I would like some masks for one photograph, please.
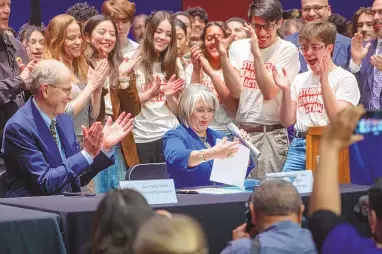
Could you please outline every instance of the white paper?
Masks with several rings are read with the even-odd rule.
[[[241,193],[245,192],[245,191],[238,189],[235,188],[235,189],[217,188],[202,188],[198,189],[195,189],[198,193],[203,194],[230,194]],[[235,187],[231,187],[233,188]]]
[[[266,176],[267,179],[282,179],[291,182],[296,188],[300,194],[305,193],[310,193],[312,192],[313,184],[313,178],[312,171],[310,170],[304,170],[302,171],[285,172],[273,173],[267,173]]]
[[[244,183],[248,166],[250,150],[246,147],[240,144],[238,144],[239,151],[231,157],[224,159],[215,159],[214,161],[210,178],[210,181],[212,181],[226,184],[239,187],[241,190],[245,190]],[[217,144],[223,141],[221,139],[217,139],[216,144]]]

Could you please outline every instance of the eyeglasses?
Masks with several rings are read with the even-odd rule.
[[[382,10],[372,10],[371,13],[372,16],[374,16],[378,13],[379,16],[382,16]]]
[[[213,108],[206,108],[208,109],[201,108],[197,108],[193,110],[197,113],[201,113],[199,114],[204,113],[210,114],[215,112],[215,109]]]
[[[68,88],[59,87],[54,85],[50,85],[50,86],[60,90],[65,94],[68,95],[71,93],[72,87]]]
[[[273,30],[275,26],[275,24],[273,23],[267,23],[263,25],[257,24],[252,24],[253,29],[257,32],[259,32],[263,29],[268,32],[273,31]]]
[[[323,8],[328,7],[328,5],[321,6],[317,5],[312,7],[308,6],[302,8],[302,12],[309,13],[312,9],[315,13],[319,13]]]
[[[309,49],[314,53],[315,53],[319,51],[325,47],[325,45],[313,45],[312,47],[302,46],[299,47],[299,51],[301,54],[305,54],[308,53]]]

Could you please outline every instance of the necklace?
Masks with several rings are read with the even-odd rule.
[[[207,142],[206,138],[207,139],[206,135],[205,137],[200,137],[200,138],[204,144],[207,148],[211,148],[211,145]]]

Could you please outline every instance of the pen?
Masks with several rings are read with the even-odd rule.
[[[198,194],[198,192],[197,191],[187,190],[178,190],[177,189],[176,194]]]

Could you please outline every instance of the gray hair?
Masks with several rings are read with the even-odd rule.
[[[252,204],[253,204],[256,216],[284,216],[292,214],[300,215],[302,200],[299,194],[293,184],[287,181],[280,179],[275,180],[267,180],[262,183],[259,187],[257,187],[252,197]]]
[[[30,74],[27,82],[31,82],[31,93],[36,94],[41,85],[45,84],[52,85],[56,85],[60,83],[61,79],[64,75],[71,75],[70,70],[63,63],[53,59],[48,60],[42,60],[35,66]]]
[[[196,104],[199,100],[203,100],[207,107],[213,108],[215,113],[218,109],[219,103],[218,99],[214,93],[209,90],[206,86],[199,84],[191,84],[186,87],[183,91],[180,97],[179,102],[179,108],[178,113],[180,121],[186,126],[189,127],[188,122],[191,116]]]

